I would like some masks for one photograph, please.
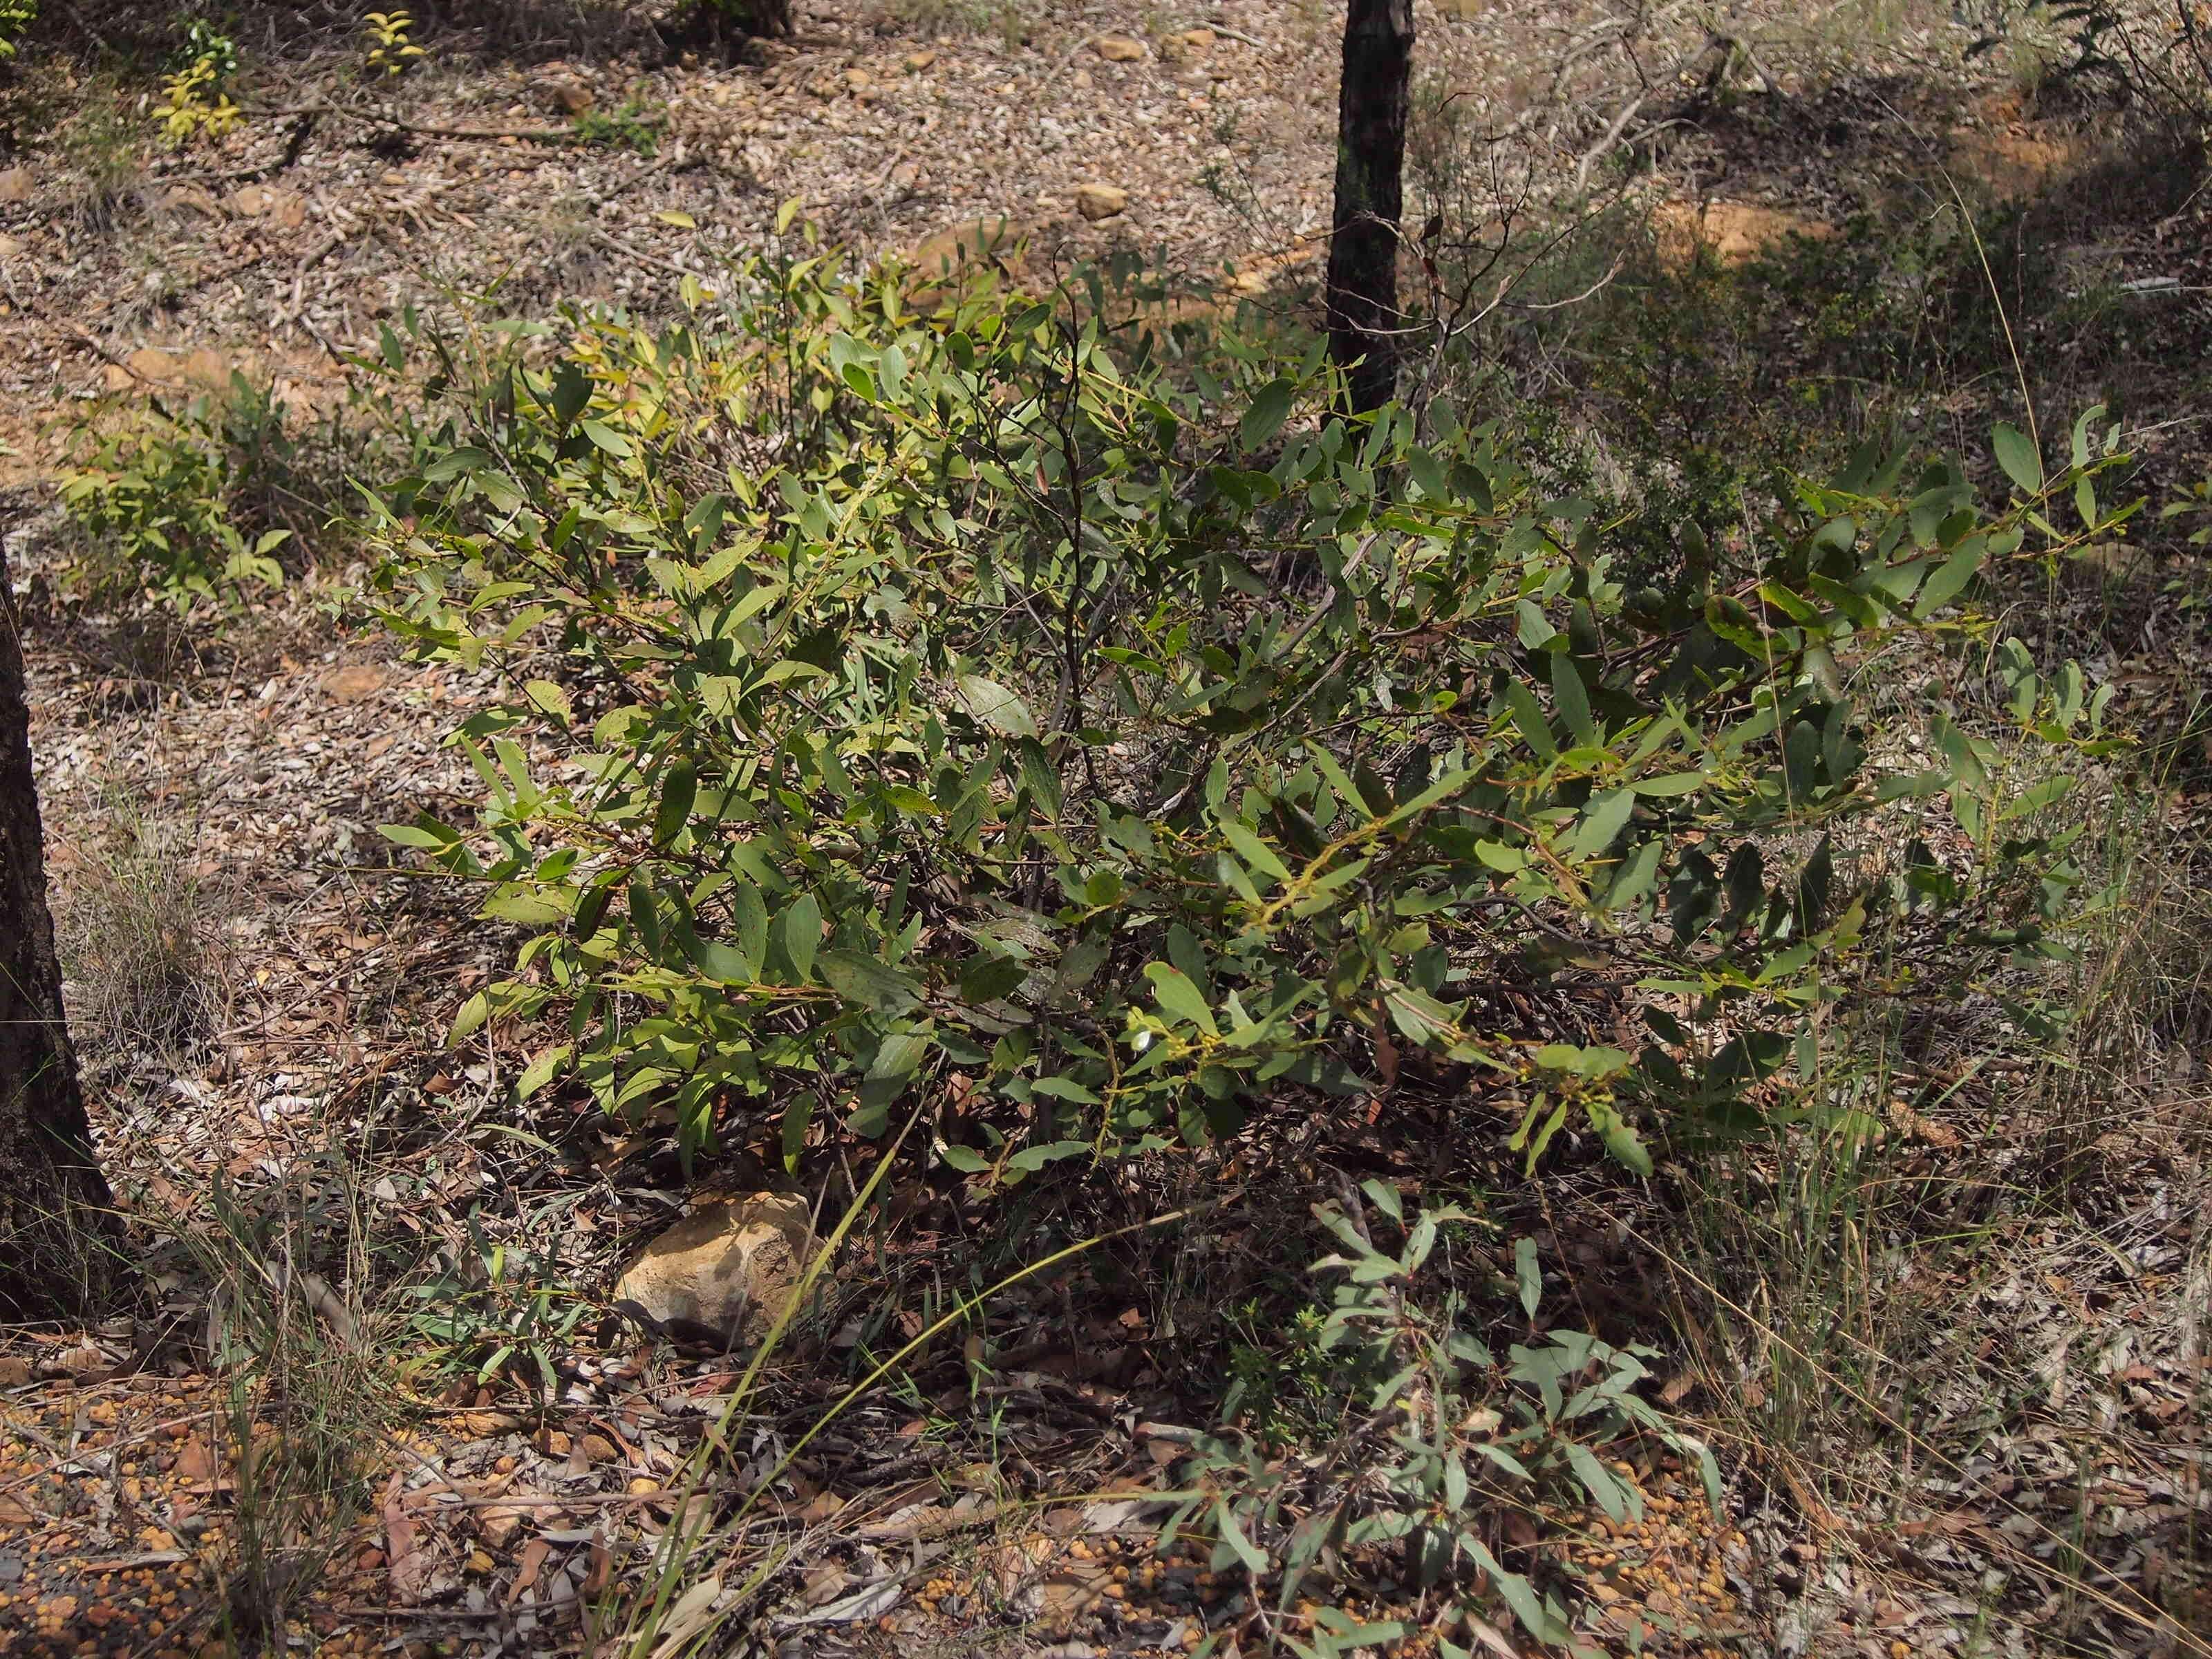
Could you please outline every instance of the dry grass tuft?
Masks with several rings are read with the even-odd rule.
[[[64,848],[56,860],[57,929],[73,1026],[91,1058],[185,1054],[223,1023],[230,1000],[224,965],[210,917],[210,896],[198,871],[196,836],[190,829],[149,816],[136,802],[112,793],[101,841]]]

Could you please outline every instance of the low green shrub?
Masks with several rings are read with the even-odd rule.
[[[655,155],[666,125],[666,108],[632,97],[611,110],[586,109],[575,116],[572,125],[580,143],[632,149],[638,155],[648,157]]]
[[[2057,473],[2010,428],[1997,441],[2016,498],[1985,507],[1958,465],[1867,447],[1828,483],[1802,482],[1723,567],[1687,524],[1683,581],[1625,592],[1589,501],[1543,499],[1492,428],[1464,428],[1446,404],[1344,421],[1322,348],[1109,328],[1099,289],[1033,300],[980,286],[917,315],[907,272],[849,267],[809,243],[748,257],[717,295],[686,282],[690,320],[657,333],[613,311],[469,334],[408,316],[382,343],[399,404],[426,397],[409,471],[375,505],[380,613],[422,655],[506,673],[513,696],[455,733],[485,791],[477,824],[423,819],[386,833],[484,889],[483,915],[523,931],[514,972],[461,1007],[455,1038],[495,1021],[549,1024],[519,1091],[567,1080],[617,1113],[672,1107],[687,1150],[732,1129],[798,1165],[809,1146],[927,1111],[933,1157],[983,1181],[1208,1141],[1273,1099],[1364,1097],[1412,1077],[1475,1097],[1533,1164],[1565,1131],[1648,1169],[1640,1118],[1765,1111],[1798,1039],[1897,929],[1945,935],[1960,975],[2003,953],[2060,953],[2065,851],[1974,817],[1964,859],[1911,834],[1938,799],[1977,813],[1975,742],[1937,714],[1923,751],[1901,743],[1885,657],[1976,633],[1950,611],[1984,562],[2050,555],[2116,524],[2094,480],[2119,458],[2087,419]],[[1572,1015],[1532,1030],[1521,994],[1553,984],[1649,1010],[1649,1043]],[[2054,744],[2094,744],[2100,708],[2071,669],[2035,694],[2030,723]]]
[[[90,550],[77,574],[96,597],[143,586],[183,613],[204,603],[230,603],[250,588],[278,586],[286,576],[277,552],[326,514],[327,487],[313,477],[306,447],[288,428],[283,412],[269,394],[234,373],[227,389],[176,403],[154,397],[120,417],[98,413],[70,433],[68,463],[60,477],[61,501]]]
[[[1476,1316],[1495,1287],[1463,1236],[1486,1224],[1456,1205],[1407,1212],[1395,1188],[1370,1180],[1363,1193],[1315,1206],[1315,1216],[1342,1247],[1315,1267],[1340,1276],[1328,1305],[1293,1322],[1293,1352],[1276,1357],[1281,1370],[1297,1378],[1304,1420],[1292,1433],[1255,1431],[1235,1422],[1249,1390],[1234,1385],[1223,1403],[1224,1429],[1196,1437],[1176,1473],[1185,1496],[1163,1526],[1163,1544],[1188,1532],[1213,1541],[1212,1569],[1250,1573],[1254,1595],[1273,1601],[1261,1627],[1291,1650],[1311,1659],[1375,1649],[1414,1633],[1399,1619],[1362,1621],[1326,1605],[1302,1613],[1302,1602],[1340,1575],[1343,1563],[1384,1551],[1395,1584],[1420,1592],[1429,1610],[1423,1628],[1451,1632],[1504,1605],[1531,1637],[1551,1644],[1571,1642],[1572,1610],[1560,1596],[1499,1560],[1501,1516],[1546,1503],[1589,1506],[1622,1523],[1642,1517],[1642,1493],[1610,1463],[1645,1437],[1701,1471],[1717,1510],[1721,1501],[1718,1469],[1705,1445],[1674,1431],[1638,1392],[1654,1351],[1616,1348],[1584,1333],[1559,1328],[1533,1334],[1544,1293],[1537,1247],[1525,1237],[1516,1244],[1514,1285],[1532,1334],[1498,1356]],[[1444,1638],[1437,1651],[1462,1656],[1469,1650]]]

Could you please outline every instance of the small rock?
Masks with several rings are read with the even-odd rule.
[[[572,118],[582,115],[595,107],[596,100],[592,89],[575,79],[562,76],[547,81],[544,88],[544,95],[550,106]]]
[[[948,291],[964,291],[969,276],[984,267],[994,268],[1018,285],[1025,275],[1020,244],[1029,234],[1026,227],[1004,216],[969,222],[939,232],[914,246],[908,258],[915,276],[911,295],[917,304],[933,304]]]
[[[321,690],[333,702],[346,704],[362,702],[374,698],[385,689],[388,679],[387,670],[375,665],[351,665],[331,670],[320,678]]]
[[[179,366],[179,371],[185,381],[210,389],[219,389],[228,385],[234,366],[243,368],[243,362],[235,365],[228,356],[210,348],[197,348],[185,356]]]
[[[921,50],[908,53],[903,61],[904,68],[911,73],[920,73],[927,70],[936,62],[939,55],[934,50]]]
[[[1094,183],[1086,183],[1079,186],[1075,193],[1077,208],[1087,221],[1097,222],[1119,216],[1127,211],[1129,198],[1127,191],[1116,186]]]
[[[480,1535],[494,1550],[503,1550],[511,1543],[525,1519],[525,1510],[518,1506],[507,1504],[491,1504],[478,1511],[477,1521]]]
[[[874,83],[873,76],[867,70],[855,66],[844,71],[843,80],[847,88],[856,92],[871,88]]]
[[[1182,32],[1177,38],[1187,49],[1202,50],[1211,47],[1218,39],[1213,29],[1203,27],[1194,27]]]
[[[17,167],[0,171],[0,203],[11,204],[27,203],[32,198],[33,175],[27,167]]]
[[[0,234],[0,262],[18,257],[24,250],[24,245],[21,240],[13,236]]]
[[[583,1455],[590,1463],[596,1464],[614,1461],[621,1455],[612,1441],[606,1437],[597,1433],[588,1433],[581,1437],[579,1447]]]
[[[1143,44],[1129,37],[1113,34],[1104,34],[1095,38],[1090,44],[1097,54],[1109,62],[1127,63],[1142,61],[1147,54]]]
[[[708,1200],[648,1244],[641,1258],[624,1273],[614,1289],[615,1300],[635,1302],[656,1321],[688,1322],[757,1340],[787,1307],[816,1244],[807,1202],[795,1195],[763,1192],[738,1200]]]
[[[169,187],[161,198],[163,206],[173,211],[192,210],[210,217],[220,217],[222,210],[214,196],[205,189],[195,185],[179,184]]]

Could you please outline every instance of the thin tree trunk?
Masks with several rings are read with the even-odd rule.
[[[1402,212],[1402,168],[1414,27],[1411,0],[1348,0],[1340,97],[1340,130],[1332,239],[1328,274],[1328,318],[1333,357],[1350,375],[1350,401],[1354,412],[1368,411],[1389,400],[1395,390],[1399,222]]]
[[[112,1275],[115,1232],[108,1191],[94,1158],[87,1117],[63,1009],[60,975],[46,894],[42,839],[29,742],[29,716],[20,636],[4,552],[0,550],[0,1318],[23,1319],[84,1311]]]

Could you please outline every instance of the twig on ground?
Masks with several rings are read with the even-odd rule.
[[[1261,52],[1271,51],[1267,43],[1227,24],[1217,17],[1206,17],[1203,25],[1217,34],[1239,41]]]
[[[994,1523],[1005,1507],[995,1502],[985,1502],[967,1511],[949,1510],[932,1507],[903,1521],[878,1522],[861,1528],[854,1536],[871,1543],[927,1541],[966,1530]]]
[[[388,128],[414,136],[435,138],[495,142],[507,140],[565,145],[580,143],[578,133],[568,128],[526,128],[501,129],[439,126],[412,123],[381,112],[320,103],[296,106],[248,110],[249,114],[260,118],[325,115]]]

